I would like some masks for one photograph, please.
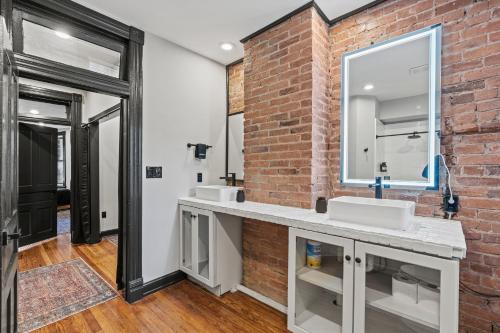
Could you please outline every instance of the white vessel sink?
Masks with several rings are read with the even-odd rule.
[[[220,202],[229,201],[235,201],[237,191],[241,188],[237,187],[218,185],[210,185],[208,186],[197,186],[195,191],[196,193],[196,198]]]
[[[356,197],[344,196],[328,200],[328,210],[330,219],[346,222],[379,227],[401,230],[407,230],[412,223],[415,210],[415,203],[407,201]]]

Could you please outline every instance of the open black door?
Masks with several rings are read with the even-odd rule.
[[[0,299],[0,332],[17,332],[17,301],[18,241],[19,235],[17,201],[17,161],[17,89],[18,85],[16,73],[11,63],[12,53],[7,52],[3,46],[0,49],[0,67],[2,71],[2,77],[0,81],[0,118],[1,124],[0,129],[1,133],[0,158],[1,179],[0,184],[1,199],[0,210],[1,226],[0,249],[1,254],[0,267],[1,272],[0,277],[1,292]],[[5,29],[0,34],[6,35]]]
[[[56,128],[51,128],[33,124],[19,123],[19,223],[21,231],[20,246],[29,244],[56,236],[57,232],[57,138],[58,132]]]

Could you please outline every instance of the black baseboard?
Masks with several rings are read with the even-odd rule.
[[[142,289],[143,298],[144,297],[155,292],[173,284],[185,279],[187,275],[181,271],[177,271],[172,273],[171,273],[148,282],[143,284]]]
[[[100,232],[100,236],[102,237],[111,235],[118,234],[119,230],[120,229],[111,229],[109,230],[108,230]]]

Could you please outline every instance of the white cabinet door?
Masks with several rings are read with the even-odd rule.
[[[193,222],[195,214],[195,209],[191,207],[184,206],[180,206],[180,269],[186,273],[192,275],[195,260],[194,257],[194,244],[195,240],[193,230],[194,232],[194,224]]]
[[[355,260],[354,333],[408,333],[429,333],[433,332],[450,333],[458,333],[458,276],[459,265],[457,260],[449,260],[392,248],[360,242],[355,242]]]
[[[289,227],[288,318],[288,329],[293,332],[308,333],[324,332],[333,333],[352,333],[353,302],[354,256],[354,240],[322,234]],[[321,251],[321,263],[315,268],[311,268],[307,261],[307,252],[308,240],[316,243],[309,242],[309,250],[313,249]]]
[[[193,219],[194,259],[194,273],[196,278],[200,281],[212,287],[215,287],[215,242],[214,223],[213,212],[204,210],[196,209]]]

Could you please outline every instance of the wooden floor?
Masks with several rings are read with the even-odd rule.
[[[196,332],[287,332],[285,315],[239,292],[227,294],[219,298],[186,280],[150,295],[132,305],[127,303],[121,296],[50,325],[35,332]],[[80,257],[114,287],[117,247],[110,242],[105,240],[96,245],[71,245],[68,235],[60,235],[55,239],[21,252],[19,256],[19,267],[20,271],[62,262],[74,258]]]

